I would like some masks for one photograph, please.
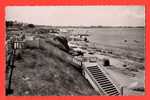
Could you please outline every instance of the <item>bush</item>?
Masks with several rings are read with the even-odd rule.
[[[56,36],[54,39],[54,40],[59,42],[61,47],[61,43],[62,45],[65,49],[65,51],[69,52],[69,48],[67,39],[66,38],[61,36],[62,37]]]
[[[28,24],[29,29],[30,28],[34,28],[36,26],[33,24]]]

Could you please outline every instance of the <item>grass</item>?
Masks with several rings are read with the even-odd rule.
[[[13,78],[12,86],[14,90],[14,94],[12,95],[98,95],[97,93],[88,82],[81,74],[78,70],[73,67],[69,60],[70,59],[68,54],[54,46],[49,43],[47,43],[43,40],[41,40],[40,43],[40,47],[36,49],[35,45],[33,49],[32,44],[32,43],[24,49],[20,55],[21,56],[15,63],[16,67],[14,71]]]

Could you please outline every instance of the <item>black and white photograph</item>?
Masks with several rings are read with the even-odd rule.
[[[6,60],[5,75],[5,95],[10,96],[144,96],[145,94],[145,6],[129,5],[116,5],[80,6],[37,6],[7,6],[5,9],[5,49],[6,51],[5,56]]]

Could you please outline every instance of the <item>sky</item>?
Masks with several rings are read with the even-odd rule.
[[[65,26],[90,26],[94,25],[111,26],[145,26],[145,10],[144,6],[9,6],[5,8],[6,14],[6,20],[15,20],[21,22],[25,22],[40,25],[46,25]]]

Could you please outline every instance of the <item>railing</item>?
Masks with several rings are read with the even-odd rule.
[[[15,57],[15,55],[16,49],[20,49],[24,48],[24,41],[13,41],[9,43],[7,41],[6,46],[8,47],[9,46],[11,47],[6,49],[9,51],[6,51],[10,53],[7,55],[8,60],[7,58],[7,68],[6,66],[7,69],[5,70],[8,70],[8,85],[6,89],[6,95],[13,94],[13,89],[11,87],[12,80],[13,70],[15,67],[14,63]]]
[[[14,44],[14,49],[20,49],[24,48],[24,41],[15,41]]]

